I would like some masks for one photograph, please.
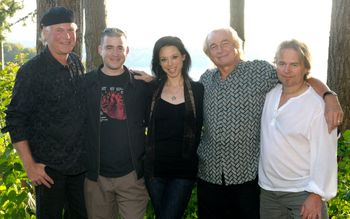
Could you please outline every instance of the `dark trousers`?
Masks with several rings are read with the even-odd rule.
[[[185,211],[191,196],[193,186],[195,181],[186,179],[174,178],[154,177],[150,179],[145,179],[147,189],[149,193],[151,200],[157,219],[181,219]]]
[[[232,185],[227,186],[223,185],[212,184],[205,181],[199,179],[197,187],[198,209],[198,219],[218,219],[216,218],[224,219],[246,219],[259,219],[259,198],[260,190],[256,179],[242,184]]]
[[[72,176],[63,175],[56,171],[50,168],[46,167],[45,170],[48,175],[53,179],[54,183],[49,189],[45,185],[35,186],[36,198],[36,218],[39,219],[83,219],[87,218],[86,210],[85,205],[83,188],[84,184],[85,174],[74,175]]]

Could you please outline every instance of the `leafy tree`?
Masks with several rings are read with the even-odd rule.
[[[1,70],[3,67],[3,62],[4,64],[3,57],[3,43],[5,31],[9,31],[11,26],[9,22],[6,20],[10,17],[14,16],[15,12],[18,10],[23,8],[23,3],[15,0],[0,0],[0,63]]]
[[[328,202],[328,206],[329,210],[328,210],[330,218],[335,219],[341,219],[350,217],[350,130],[346,130],[342,135],[338,142],[338,192],[336,197],[332,199]]]
[[[9,63],[10,62],[14,63],[14,62],[18,61],[18,59],[22,58],[23,55],[18,56],[20,55],[17,54],[25,54],[27,55],[24,57],[29,59],[35,56],[36,53],[35,48],[26,48],[24,47],[20,44],[8,43],[4,43],[4,61],[5,65]],[[23,60],[19,60],[19,62],[23,62]]]
[[[10,142],[9,135],[0,133],[0,211],[0,218],[35,218],[34,214],[35,208],[33,197],[33,188],[27,178],[21,162]],[[10,100],[13,85],[15,76],[21,62],[18,64],[12,63],[8,63],[4,69],[0,71],[0,128],[4,127],[4,111]],[[26,59],[24,54],[19,54],[18,57],[22,57],[18,60],[24,60]]]

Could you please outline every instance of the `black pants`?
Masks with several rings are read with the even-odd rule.
[[[259,201],[260,189],[257,182],[257,179],[242,184],[232,185],[227,186],[223,185],[212,184],[205,181],[199,179],[197,188],[198,208],[198,219],[218,219],[216,218],[224,219],[246,219],[259,219]]]
[[[86,210],[85,205],[83,188],[84,184],[85,174],[74,175],[72,176],[63,175],[56,171],[50,168],[46,167],[45,170],[48,175],[53,179],[54,183],[49,189],[45,185],[35,186],[36,198],[36,215],[37,219],[83,219],[87,218]]]

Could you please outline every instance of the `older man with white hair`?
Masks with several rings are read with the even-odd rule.
[[[77,219],[86,217],[83,188],[85,170],[82,162],[84,143],[83,133],[84,117],[81,81],[84,70],[81,61],[72,51],[76,43],[76,34],[77,26],[74,21],[74,16],[72,11],[63,7],[52,7],[44,14],[40,22],[43,40],[45,47],[42,52],[21,66],[17,74],[11,101],[6,112],[6,126],[3,131],[9,131],[12,142],[20,157],[28,177],[35,187],[36,201],[36,212],[37,218],[62,218],[62,213],[67,218]]]

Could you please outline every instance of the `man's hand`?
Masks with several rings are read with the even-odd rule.
[[[36,163],[32,163],[32,164],[26,167],[25,168],[28,178],[31,180],[34,186],[42,185],[42,184],[49,188],[51,188],[51,185],[54,184],[54,181],[49,177],[45,171],[45,166],[44,164]]]
[[[150,82],[155,79],[154,77],[150,75],[143,71],[136,70],[132,70],[133,74],[134,74],[134,78],[138,80],[142,80],[148,83],[149,82]]]
[[[328,128],[328,131],[329,133],[343,122],[343,118],[344,114],[340,104],[338,100],[337,96],[330,95],[326,95],[325,98],[325,116]]]
[[[322,213],[321,214],[322,206],[322,200],[320,196],[316,194],[312,193],[309,193],[311,194],[307,197],[302,206],[300,216],[301,214],[302,219],[321,219]]]
[[[30,150],[28,141],[27,140],[23,140],[15,143],[13,143],[13,145],[22,161],[25,170],[28,177],[32,182],[34,186],[40,185],[44,185],[49,188],[51,188],[51,185],[55,182],[49,177],[45,171],[45,165],[40,163],[36,163],[33,158]]]

